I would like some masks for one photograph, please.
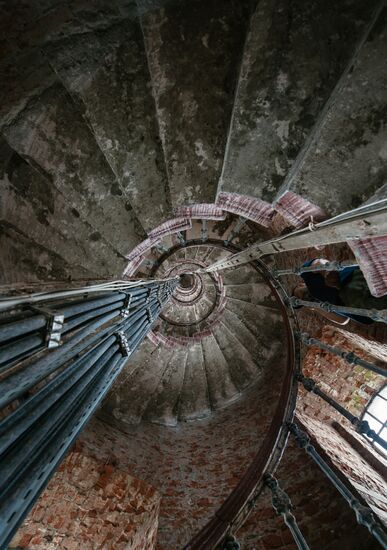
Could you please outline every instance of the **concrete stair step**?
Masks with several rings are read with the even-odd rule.
[[[197,256],[199,249],[199,247],[197,246],[189,246],[184,249],[185,251],[185,259],[190,260],[195,260]]]
[[[282,318],[278,310],[260,305],[250,304],[249,303],[235,300],[228,300],[227,307],[228,312],[235,314],[254,336],[259,344],[260,350],[269,352],[277,344],[282,345],[285,340],[285,335]]]
[[[33,168],[4,142],[1,142],[1,170],[2,201],[0,205],[0,218],[22,232],[26,231],[26,223],[28,219],[28,238],[53,253],[58,254],[70,265],[79,265],[96,278],[110,275],[121,276],[124,266],[124,259],[118,255],[103,239],[95,240],[91,237],[94,233],[93,228],[82,220],[77,210],[70,207],[65,198],[57,189],[53,187],[50,181]]]
[[[143,415],[143,419],[154,423],[172,426],[176,425],[178,421],[177,414],[178,405],[180,393],[183,385],[185,369],[188,353],[187,348],[178,348],[173,351],[168,362],[168,365],[156,389],[148,403],[145,411]]]
[[[184,382],[181,390],[178,409],[178,417],[180,421],[187,421],[205,417],[211,413],[211,408],[209,400],[207,378],[202,349],[200,343],[193,345],[189,348],[184,377]]]
[[[258,363],[260,358],[260,342],[250,329],[247,321],[238,317],[235,313],[231,311],[226,307],[223,314],[221,323],[226,326],[229,331],[233,333],[233,334],[246,350],[248,350],[255,363]]]
[[[240,392],[245,388],[255,379],[259,376],[260,369],[255,363],[251,354],[229,329],[224,323],[221,323],[211,330],[217,342],[219,347],[222,352],[229,367],[229,374],[235,386]]]
[[[254,284],[261,279],[257,271],[248,265],[246,266],[242,266],[235,268],[229,269],[222,272],[223,279],[225,285],[239,285]]]
[[[83,267],[79,265],[67,263],[60,255],[31,240],[28,234],[28,227],[23,231],[4,221],[0,221],[0,245],[1,255],[0,278],[2,284],[24,283],[40,281],[47,281],[79,279],[92,277],[94,275]]]
[[[194,323],[197,318],[197,314],[195,308],[195,306],[191,306],[183,307],[177,304],[171,302],[169,306],[167,306],[163,311],[166,317],[173,319],[174,322],[179,323]],[[175,329],[172,324],[169,328],[169,333]]]
[[[110,415],[123,425],[131,425],[140,423],[149,401],[156,390],[167,368],[170,356],[172,355],[171,351],[165,350],[164,346],[156,347],[149,340],[145,339],[136,353],[130,359],[109,393],[102,405],[102,413]]]
[[[239,398],[240,394],[237,388],[233,382],[229,372],[229,366],[213,335],[203,339],[201,343],[202,347],[205,366],[207,377],[209,397],[212,409],[216,409],[224,407],[233,401]]]
[[[300,194],[321,207],[330,215],[335,215],[355,207],[372,197],[385,185],[387,168],[386,142],[387,132],[385,124],[381,124],[381,120],[385,120],[387,69],[385,56],[387,49],[387,24],[384,9],[364,37],[364,42],[355,54],[351,65],[338,83],[320,123],[315,128],[308,146],[299,160],[296,172],[289,174],[286,183],[286,188]]]
[[[236,284],[228,284],[225,286],[227,298],[236,299],[249,302],[249,303],[260,304],[275,307],[276,305],[275,298],[271,294],[270,286],[263,282],[254,282],[256,283]]]
[[[221,170],[238,69],[250,12],[249,2],[223,2],[219,3],[203,2],[185,2],[181,7],[171,3],[149,5],[148,0],[140,0],[139,4],[143,29],[159,122],[160,134],[164,149],[173,207],[196,203],[214,202],[217,183]]]

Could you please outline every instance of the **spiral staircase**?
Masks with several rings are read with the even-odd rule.
[[[97,417],[121,432],[137,430],[190,430],[204,422],[213,429],[260,395],[251,412],[256,418],[290,415],[295,397],[281,395],[281,391],[290,391],[289,338],[294,321],[284,307],[287,295],[266,264],[253,261],[233,270],[205,271],[212,265],[252,245],[386,197],[386,66],[387,26],[385,2],[349,0],[343,2],[323,1],[226,0],[125,0],[15,2],[1,3],[2,46],[0,98],[1,142],[1,282],[11,288],[27,283],[42,285],[58,281],[94,281],[100,279],[179,279],[179,284],[137,352],[125,366],[98,411]],[[259,447],[272,432],[268,422],[252,447],[240,461],[239,478],[257,450],[277,464],[286,440],[283,432],[277,441],[277,452]],[[224,484],[207,516],[198,521],[187,518],[186,544],[228,495]],[[165,543],[174,548],[173,532],[166,530]],[[198,548],[210,543],[199,537]]]

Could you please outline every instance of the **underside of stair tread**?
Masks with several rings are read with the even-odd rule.
[[[240,396],[240,394],[229,373],[229,369],[228,364],[217,343],[216,339],[212,335],[205,338],[201,342],[207,378],[209,396],[211,407],[215,409],[225,406]]]
[[[346,76],[339,90],[297,172],[289,182],[289,189],[306,197],[332,215],[357,207],[371,197],[385,184],[387,177],[387,121],[386,106],[387,68],[385,54],[387,50],[387,9],[384,8],[357,56],[352,68]]]
[[[255,283],[237,284],[229,284],[225,285],[227,298],[236,299],[249,302],[250,303],[258,304],[275,307],[276,305],[275,299],[271,292],[270,286],[263,282],[253,282]]]
[[[227,327],[226,325],[222,324],[214,328],[212,332],[227,362],[229,367],[228,371],[233,382],[238,389],[240,391],[247,387],[260,373],[260,369],[256,365],[249,351],[244,346]]]
[[[229,269],[222,272],[222,276],[224,280],[224,283],[226,286],[231,285],[240,285],[253,284],[257,282],[257,279],[260,280],[262,279],[254,269],[247,265],[236,268]]]
[[[168,363],[168,365],[160,382],[148,403],[143,418],[148,421],[166,425],[176,425],[178,421],[177,415],[178,411],[179,396],[183,385],[185,369],[188,353],[185,348],[181,348],[174,351]]]
[[[14,227],[8,223],[0,221],[0,240],[1,260],[0,275],[2,284],[8,284],[43,281],[70,280],[72,277],[76,279],[89,278],[92,274],[83,267],[78,265],[73,264],[69,265],[63,258],[53,251],[47,249],[43,246],[32,241],[26,232]]]
[[[256,338],[251,330],[246,326],[246,322],[244,319],[240,319],[237,315],[226,307],[224,314],[222,318],[222,325],[225,325],[229,331],[233,333],[236,337],[249,352],[255,362],[259,362],[260,354],[259,352],[261,347],[260,341]]]
[[[6,138],[11,146],[50,179],[55,187],[66,194],[69,201],[94,228],[99,228],[94,238],[99,239],[102,234],[121,254],[127,254],[145,235],[128,202],[114,192],[117,184],[116,179],[94,139],[93,135],[85,124],[75,106],[62,86],[57,84],[41,94],[38,101],[29,104],[19,116],[5,131]]]
[[[228,306],[225,311],[224,322],[237,338],[248,350],[258,365],[268,365],[273,356],[277,354],[280,348],[285,347],[285,335],[283,331],[282,320],[279,316],[269,315],[266,308],[262,308],[257,311],[253,319],[244,312],[239,310],[238,313]]]
[[[244,53],[223,170],[219,190],[240,193],[271,201],[277,192],[341,74],[352,55],[358,41],[372,15],[377,0],[365,3],[360,0],[353,0],[345,3],[328,0],[314,0],[305,4],[304,0],[298,0],[290,3],[285,0],[270,0],[258,3],[256,11],[251,20]]]
[[[46,47],[45,54],[74,98],[80,101],[84,107],[86,117],[98,144],[105,155],[117,178],[116,195],[124,194],[130,202],[145,230],[149,231],[167,219],[170,210],[168,189],[162,151],[159,142],[154,101],[151,94],[150,80],[140,24],[137,19],[126,19],[123,23],[102,31],[73,36]]]
[[[246,323],[250,331],[260,338],[261,345],[269,347],[276,345],[277,342],[281,343],[284,339],[283,326],[283,321],[279,309],[253,304],[243,301],[229,299],[227,303],[227,309],[235,314]],[[272,333],[273,338],[269,337]]]
[[[124,260],[102,239],[94,240],[92,236],[94,232],[92,227],[80,219],[80,213],[75,209],[70,207],[62,193],[52,187],[50,180],[37,171],[31,168],[27,162],[3,142],[1,146],[2,166],[0,178],[2,187],[3,199],[0,204],[0,218],[23,232],[26,228],[26,220],[29,220],[28,237],[48,250],[59,252],[64,261],[71,265],[78,264],[82,266],[97,278],[104,275],[121,274],[124,266]],[[23,255],[20,250],[19,255]]]
[[[197,318],[197,313],[194,306],[187,307],[183,307],[176,304],[171,304],[171,306],[163,311],[163,316],[167,317],[167,318],[172,320],[176,323],[194,323]],[[205,305],[205,311],[209,310],[209,306]],[[170,328],[171,332],[173,332],[174,328],[172,325]]]
[[[202,349],[200,343],[190,347],[187,358],[183,386],[180,394],[178,414],[180,420],[191,420],[204,417],[209,415],[211,411],[209,399],[207,377],[204,362]]]
[[[37,46],[41,46],[47,42],[81,34],[85,34],[93,30],[97,31],[105,29],[117,24],[128,18],[137,16],[136,4],[131,0],[99,0],[92,4],[82,2],[47,0],[36,2],[23,2],[18,0],[9,2],[3,2],[1,6],[1,15],[10,43],[19,46],[22,38],[24,48],[30,48]]]
[[[136,424],[140,423],[148,402],[156,390],[162,378],[167,367],[171,352],[167,353],[161,348],[155,348],[153,344],[145,340],[142,344],[140,348],[128,363],[123,371],[117,380],[115,385],[109,393],[102,406],[102,415],[110,414],[120,422],[127,424]]]
[[[160,135],[164,149],[173,206],[204,202],[213,202],[216,194],[216,185],[220,174],[229,120],[231,113],[234,93],[251,4],[250,0],[244,1],[217,2],[213,0],[204,3],[199,0],[166,3],[161,8],[156,4],[152,7],[144,0],[138,3],[143,10],[142,23],[155,96],[160,128]]]

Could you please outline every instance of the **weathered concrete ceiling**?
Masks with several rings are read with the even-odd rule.
[[[365,3],[359,0],[295,2],[216,0],[100,0],[91,3],[86,0],[24,2],[8,0],[1,5],[4,45],[0,59],[0,125],[2,132],[0,151],[2,191],[1,216],[3,262],[2,281],[121,276],[127,255],[155,228],[172,222],[173,209],[193,203],[215,203],[218,191],[234,192],[271,201],[284,189],[292,189],[334,214],[385,192],[386,163],[385,144],[385,11],[371,26],[376,0]],[[200,332],[200,338],[176,349],[146,342],[107,402],[106,412],[125,424],[143,419],[169,424],[200,417],[234,400],[270,366],[284,340],[281,325],[262,281],[249,269],[224,274],[225,296],[212,281],[204,281],[204,299],[185,309],[173,303],[165,313],[181,323],[179,328],[165,320],[159,331],[160,338],[192,338]],[[210,238],[225,239],[243,220],[224,215],[226,219],[188,229],[188,238],[202,239],[202,229]],[[179,256],[190,265],[197,260],[213,262],[223,254],[200,246]],[[247,224],[233,242],[242,247],[268,234],[268,226],[250,232]],[[206,325],[214,301],[220,315],[215,326]],[[176,236],[167,235],[160,244],[168,249],[177,245]],[[351,59],[354,70],[343,72]]]
[[[293,1],[264,0],[259,3],[250,23],[234,105],[228,144],[220,186],[220,190],[245,194],[272,201],[317,120],[337,81],[351,58],[377,3],[373,1],[365,3],[358,0],[339,2],[329,0]],[[325,164],[316,159],[323,173]]]
[[[161,138],[163,144],[173,206],[189,203],[214,202],[218,180],[221,171],[230,118],[246,32],[253,2],[249,0],[229,0],[220,2],[216,0],[182,0],[155,4],[150,7],[148,3],[138,2],[142,10],[141,18],[155,97]]]

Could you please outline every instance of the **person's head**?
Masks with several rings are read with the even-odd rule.
[[[320,276],[324,278],[324,282],[326,286],[334,288],[340,289],[340,277],[338,271],[332,271],[325,270],[317,272]],[[323,258],[318,258],[312,261],[312,266],[323,266],[329,263],[329,261]]]
[[[324,280],[325,278],[325,283],[327,286],[335,288],[340,289],[340,277],[338,272],[336,271],[325,271]]]
[[[305,283],[304,282],[300,282],[293,290],[292,295],[299,299],[308,301],[312,299],[312,298]]]

